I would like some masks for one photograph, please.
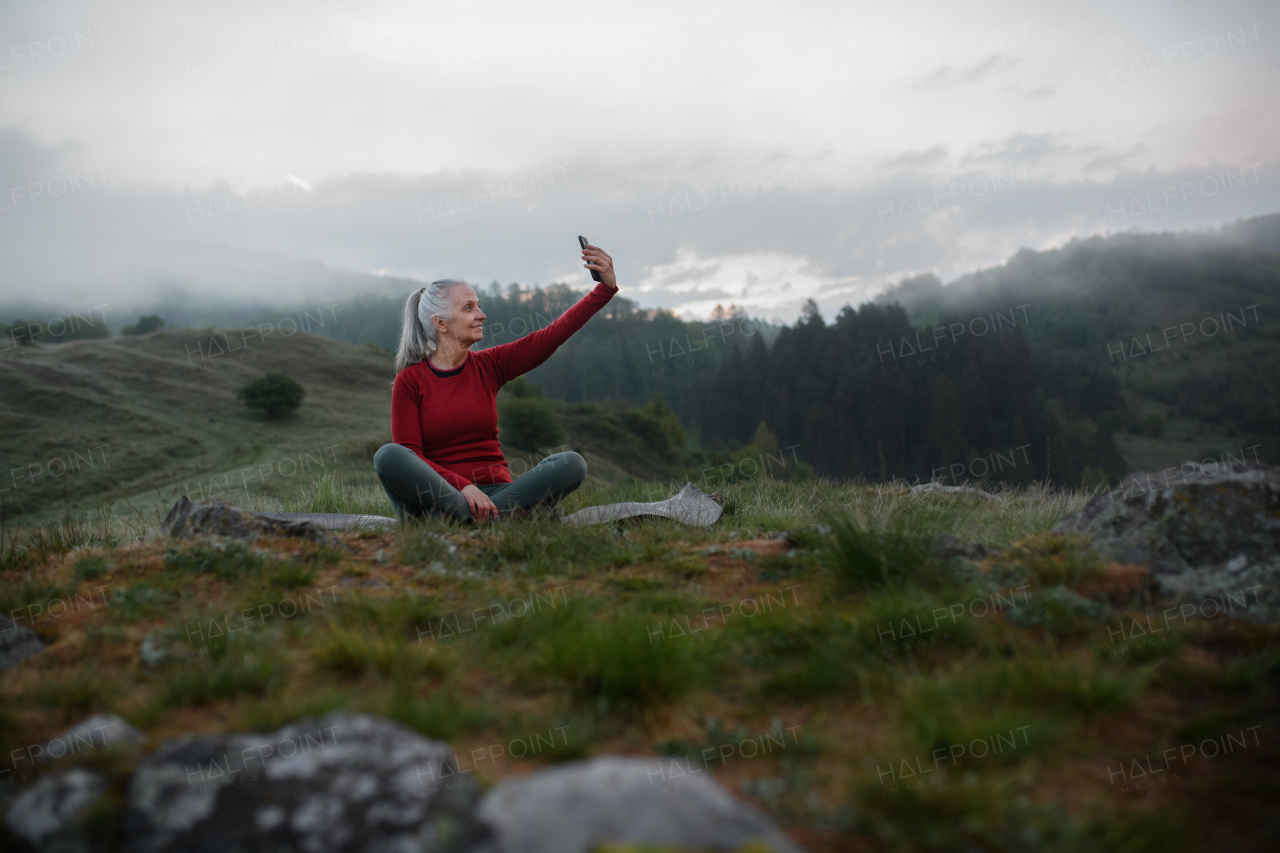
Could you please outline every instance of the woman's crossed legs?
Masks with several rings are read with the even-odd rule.
[[[387,443],[375,454],[374,463],[378,477],[400,521],[431,514],[440,514],[459,521],[473,520],[465,497],[411,450],[401,445]],[[546,457],[537,465],[511,483],[491,484],[476,484],[494,503],[502,515],[541,505],[553,505],[580,486],[586,474],[586,462],[578,453],[570,451]]]

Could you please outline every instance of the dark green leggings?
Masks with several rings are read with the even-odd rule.
[[[432,514],[461,521],[474,520],[464,496],[410,449],[399,444],[386,444],[373,457],[376,472],[400,522]],[[493,502],[501,515],[541,505],[553,505],[580,486],[586,474],[586,462],[578,453],[570,451],[546,457],[537,465],[511,483],[476,484]]]

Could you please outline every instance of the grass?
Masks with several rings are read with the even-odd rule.
[[[898,588],[909,585],[925,585],[942,577],[932,551],[932,538],[928,533],[898,529],[871,531],[859,529],[849,519],[835,518],[832,524],[834,541],[830,548],[830,562],[841,587],[849,592],[876,586]]]
[[[279,670],[276,662],[259,653],[239,652],[225,655],[216,660],[197,658],[190,663],[172,668],[164,677],[160,685],[158,702],[162,708],[177,708],[187,706],[204,706],[216,701],[244,694],[261,694],[276,682]]]
[[[108,707],[115,686],[102,676],[88,669],[80,669],[67,672],[48,673],[36,683],[32,690],[32,698],[44,708],[86,711]]]
[[[346,677],[356,677],[371,672],[390,677],[415,678],[427,673],[442,674],[447,668],[444,655],[427,654],[418,646],[409,644],[403,636],[386,637],[375,630],[364,627],[350,628],[336,624],[331,626],[326,637],[319,641],[314,652],[314,662],[320,668]]]
[[[197,542],[183,547],[170,548],[164,559],[167,568],[195,574],[210,573],[222,579],[237,579],[262,574],[268,562],[262,555],[243,542],[233,540],[227,541],[211,540]]]
[[[631,612],[616,612],[604,621],[592,618],[590,605],[581,599],[557,610],[553,618],[544,620],[541,642],[532,659],[531,673],[537,677],[552,679],[564,685],[576,700],[606,711],[611,708],[640,709],[677,699],[692,689],[699,678],[711,676],[709,653],[697,647],[690,651],[666,653],[662,648],[648,641],[660,621]]]
[[[1006,491],[1001,502],[909,493],[903,486],[760,480],[721,487],[734,513],[708,530],[653,519],[617,526],[570,528],[546,516],[465,528],[430,519],[390,530],[343,534],[332,548],[298,540],[134,542],[122,517],[97,527],[66,552],[48,543],[0,573],[0,602],[16,606],[106,584],[108,604],[60,621],[41,615],[34,624],[57,645],[0,684],[0,742],[39,742],[90,711],[113,709],[152,732],[259,729],[341,708],[379,714],[454,745],[460,754],[556,729],[556,748],[534,758],[499,758],[492,779],[536,764],[602,753],[735,756],[717,767],[718,779],[803,835],[810,849],[939,850],[1146,850],[1204,837],[1214,825],[1244,826],[1264,787],[1215,800],[1184,786],[1134,808],[1111,795],[1105,762],[1149,753],[1152,730],[1208,736],[1262,721],[1277,708],[1276,631],[1192,624],[1168,644],[1116,654],[1106,631],[1129,613],[1123,603],[1089,598],[1108,566],[1078,540],[1048,533],[1055,520],[1088,500],[1081,492]],[[262,510],[377,511],[378,493],[336,476],[311,488],[253,497]],[[939,784],[882,786],[876,770],[951,750],[965,744]],[[566,501],[565,511],[610,500],[666,498],[673,486],[624,480],[588,483]],[[274,613],[233,644],[195,628],[284,600],[313,602],[297,614]],[[982,566],[934,554],[933,536],[944,532],[1000,550]],[[759,758],[742,758],[744,744],[786,732],[787,748]],[[143,663],[138,652],[149,635],[154,647],[174,650],[157,664]],[[974,755],[979,741],[1000,747],[991,755]]]
[[[386,708],[385,715],[430,737],[451,741],[482,728],[494,718],[480,706],[463,698],[454,684],[443,684],[430,691],[425,699],[419,697],[413,684],[405,678],[398,678],[395,683],[391,699]]]

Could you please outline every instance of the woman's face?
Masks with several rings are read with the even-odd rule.
[[[458,285],[450,289],[449,294],[451,305],[450,319],[447,323],[436,317],[434,320],[441,337],[452,337],[465,348],[483,340],[483,323],[486,317],[479,305],[478,295],[470,286]]]

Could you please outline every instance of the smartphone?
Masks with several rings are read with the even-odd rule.
[[[586,238],[580,235],[578,238],[583,251],[590,245]],[[600,274],[597,270],[590,270],[592,279],[597,282],[601,282],[602,280]]]

